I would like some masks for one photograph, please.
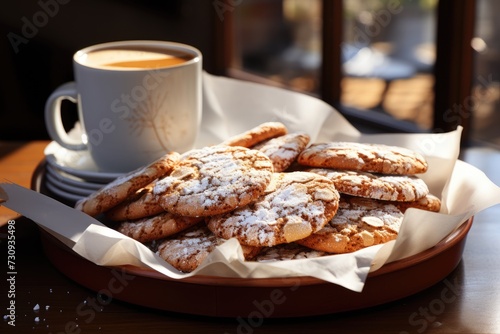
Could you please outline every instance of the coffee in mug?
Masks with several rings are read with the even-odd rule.
[[[52,139],[69,150],[88,150],[99,169],[108,172],[127,172],[151,162],[167,152],[172,151],[183,152],[192,148],[195,143],[201,120],[202,98],[201,87],[202,73],[202,56],[199,50],[187,45],[177,43],[158,41],[124,41],[94,45],[76,52],[73,58],[75,80],[59,87],[53,92],[47,101],[45,111],[47,130]],[[79,118],[84,132],[80,141],[76,141],[69,137],[61,124],[60,105],[65,98],[77,103]]]
[[[155,69],[182,64],[194,58],[192,54],[171,50],[168,53],[164,50],[152,48],[132,49],[134,48],[110,48],[108,49],[102,49],[90,52],[85,55],[85,58],[81,60],[84,65],[101,69],[119,69],[124,70],[151,69]]]

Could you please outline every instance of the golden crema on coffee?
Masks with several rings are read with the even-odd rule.
[[[155,69],[168,67],[178,65],[186,62],[194,58],[193,55],[186,53],[173,50],[158,50],[154,49],[150,50],[130,49],[103,49],[89,52],[78,56],[78,62],[88,66],[103,69],[126,70]]]

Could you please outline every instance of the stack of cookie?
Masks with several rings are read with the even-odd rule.
[[[347,142],[315,143],[302,152],[298,159],[299,164],[311,167],[308,171],[322,175],[333,181],[341,196],[339,213],[322,230],[297,242],[313,249],[333,253],[341,253],[352,252],[370,246],[387,242],[396,238],[406,210],[411,207],[432,211],[440,211],[440,199],[430,193],[426,183],[416,175],[427,172],[428,165],[423,156],[414,151],[399,147],[376,144],[367,144]]]
[[[92,216],[105,216],[118,231],[148,245],[162,258],[180,271],[189,272],[197,268],[214,248],[230,238],[236,238],[241,245],[246,260],[262,261],[314,257],[335,253],[348,252],[396,238],[405,208],[427,203],[426,209],[436,210],[424,182],[412,175],[424,172],[427,167],[423,158],[415,153],[398,148],[368,145],[373,155],[368,155],[366,146],[350,143],[309,144],[310,138],[306,133],[289,133],[283,124],[269,121],[217,145],[192,150],[181,155],[173,152],[142,168],[123,176],[92,195],[78,202],[76,207]],[[401,164],[394,163],[401,155],[414,157],[411,161],[403,159]],[[334,159],[332,151],[335,145],[342,146]],[[363,167],[381,165],[376,170]],[[380,189],[391,190],[389,195]]]

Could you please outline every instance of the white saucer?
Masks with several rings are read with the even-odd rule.
[[[72,185],[61,182],[51,174],[47,173],[46,174],[46,182],[49,183],[54,187],[56,187],[62,191],[72,194],[86,197],[95,192],[95,190],[90,189],[82,187],[72,186]]]
[[[71,202],[76,202],[85,197],[87,196],[85,196],[76,194],[65,191],[55,186],[50,182],[45,182],[44,184],[48,190],[62,199],[64,199]]]
[[[83,180],[95,183],[108,183],[112,181],[124,173],[113,173],[100,171],[92,159],[89,152],[85,150],[79,151],[74,151],[64,148],[55,142],[51,142],[44,151],[48,165],[49,165],[58,170],[74,176]]]
[[[48,164],[46,166],[47,177],[51,179],[53,182],[61,185],[61,187],[65,187],[62,184],[70,186],[89,190],[94,191],[98,190],[103,187],[107,183],[97,183],[88,181],[72,175],[58,169]]]

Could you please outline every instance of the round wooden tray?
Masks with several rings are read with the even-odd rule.
[[[223,317],[247,317],[271,318],[308,316],[328,314],[362,309],[390,302],[419,292],[439,282],[455,269],[461,259],[467,236],[473,221],[473,217],[463,224],[450,236],[432,248],[413,256],[387,264],[376,271],[369,274],[363,291],[359,293],[313,277],[275,278],[250,279],[204,276],[197,276],[178,280],[167,277],[153,270],[128,266],[112,267],[99,266],[81,257],[44,230],[41,230],[41,239],[46,255],[57,269],[74,281],[102,295],[104,299],[111,298],[143,306],[167,311],[199,315]],[[34,174],[32,185],[33,189],[51,196],[43,186],[43,163]]]

